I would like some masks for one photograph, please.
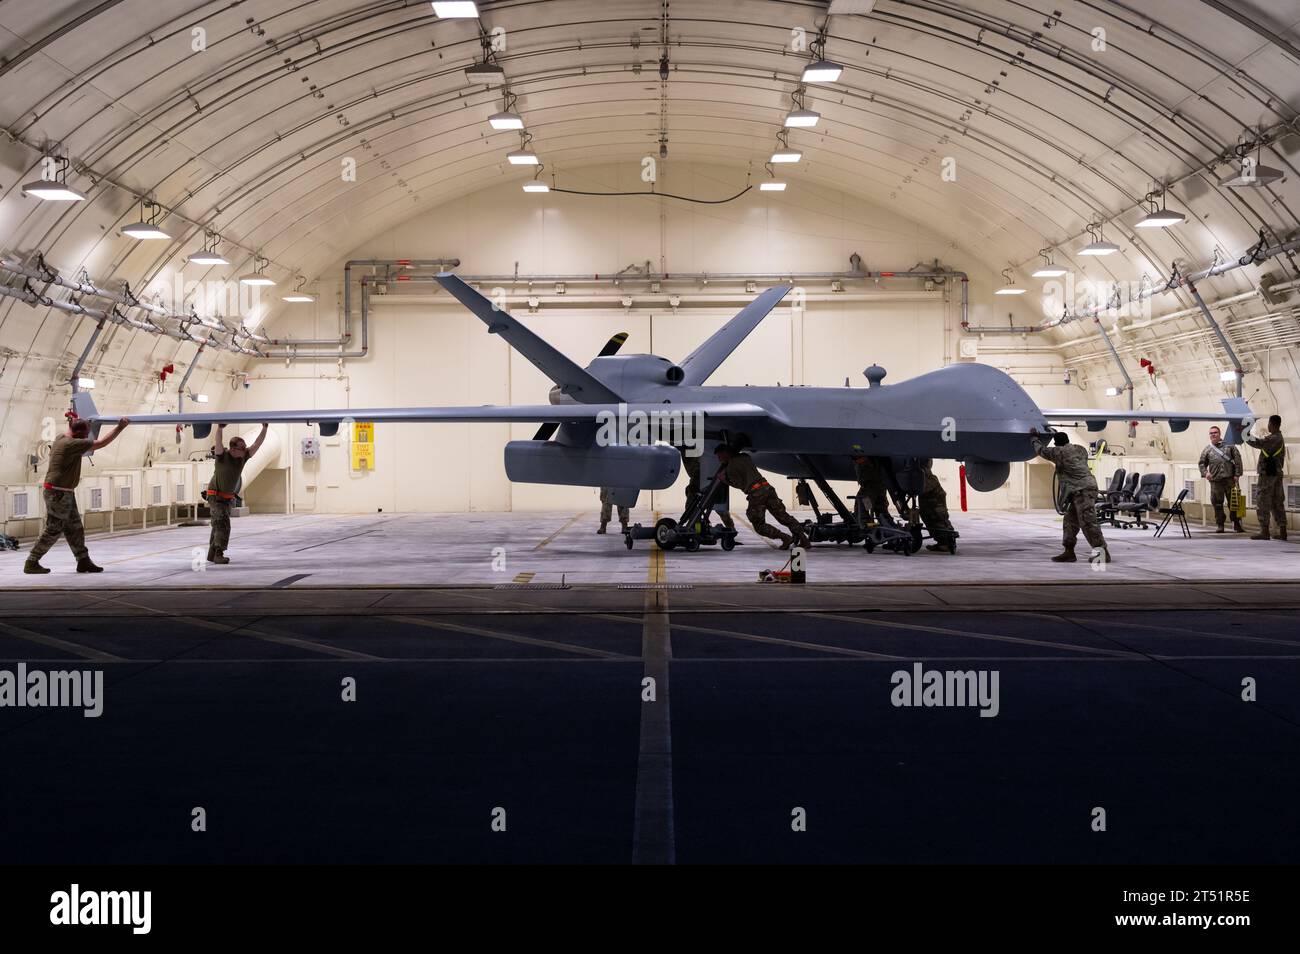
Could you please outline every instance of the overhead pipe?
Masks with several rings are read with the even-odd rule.
[[[586,284],[621,283],[629,281],[669,284],[756,281],[854,281],[888,279],[959,279],[961,283],[961,319],[964,327],[968,318],[969,280],[967,273],[956,270],[936,269],[914,270],[899,271],[770,272],[684,273],[591,273],[534,275],[502,274],[459,275],[467,283],[521,284],[545,283]],[[344,267],[344,310],[343,333],[339,339],[268,339],[269,344],[283,346],[277,349],[262,349],[261,356],[271,358],[341,359],[363,357],[368,353],[368,338],[371,285],[403,282],[432,283],[437,279],[432,275],[363,276],[359,283],[361,290],[360,349],[346,350],[352,339],[352,267],[427,268],[449,269],[459,266],[460,259],[400,260],[349,260]]]
[[[1098,326],[1101,336],[1110,352],[1125,382],[1125,389],[1128,395],[1129,410],[1134,412],[1135,406],[1134,384],[1122,361],[1120,356],[1104,326],[1099,318],[1094,318]],[[1129,426],[1129,438],[1132,439],[1136,434],[1134,423],[1130,421]]]
[[[1292,251],[1300,250],[1300,238],[1263,248],[1258,248],[1240,258],[1215,264],[1188,275],[1175,274],[1168,283],[1158,286],[1153,286],[1128,299],[1127,304],[1142,301],[1185,286],[1199,300],[1199,296],[1194,287],[1196,281],[1217,276],[1248,265],[1259,265],[1266,261]],[[1110,302],[1104,305],[1098,305],[1074,314],[1067,314],[1060,319],[1050,322],[1045,321],[1035,326],[1016,326],[1000,328],[996,326],[963,326],[964,330],[974,333],[1000,334],[1011,333],[1040,333],[1059,326],[1069,320],[1080,318],[1095,318],[1113,306]],[[1201,300],[1196,310],[1188,309],[1155,319],[1160,321],[1177,316],[1184,316],[1198,310],[1208,316],[1208,310]],[[1211,325],[1217,328],[1217,324],[1210,318]],[[1220,331],[1220,341],[1227,341],[1222,336]],[[1225,345],[1231,354],[1231,348]]]
[[[211,337],[201,338],[189,332],[189,326],[196,324],[228,336],[231,340],[228,344],[217,341],[220,346],[235,353],[256,353],[235,343],[240,337],[256,341],[266,341],[265,337],[217,319],[205,318],[193,313],[186,315],[175,314],[158,305],[138,299],[130,291],[116,292],[97,286],[91,282],[83,282],[66,278],[40,259],[39,268],[30,266],[12,257],[0,257],[0,267],[23,277],[65,288],[79,295],[102,298],[124,307],[140,309],[151,315],[177,322],[181,327],[173,328],[150,321],[143,322],[121,315],[135,329],[167,336],[180,341],[210,341]],[[51,303],[57,307],[47,296],[38,296],[41,304]]]

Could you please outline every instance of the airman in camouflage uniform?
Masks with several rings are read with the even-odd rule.
[[[876,522],[886,521],[889,516],[888,499],[884,479],[880,471],[881,463],[874,458],[859,455],[853,457],[856,478],[859,485],[859,501],[868,501]]]
[[[1218,533],[1225,532],[1225,512],[1224,503],[1243,471],[1242,459],[1236,446],[1222,444],[1220,427],[1212,427],[1209,431],[1210,442],[1201,453],[1198,463],[1201,476],[1210,482],[1210,494]],[[1235,532],[1245,532],[1240,519],[1234,512],[1232,517]]]
[[[1088,453],[1082,446],[1070,444],[1068,436],[1060,431],[1052,435],[1052,445],[1048,445],[1035,429],[1030,429],[1033,449],[1037,454],[1055,465],[1060,485],[1060,494],[1065,507],[1063,523],[1063,553],[1051,558],[1055,562],[1076,562],[1075,545],[1080,529],[1094,550],[1094,557],[1105,563],[1112,561],[1096,515],[1097,484],[1088,466]]]
[[[950,521],[945,490],[932,469],[932,460],[924,459],[919,462],[925,477],[924,489],[918,498],[918,507],[923,522],[933,540],[926,550],[937,552],[955,553],[955,530]]]
[[[1260,524],[1260,532],[1252,536],[1251,540],[1287,539],[1287,522],[1284,491],[1285,457],[1286,447],[1281,431],[1281,417],[1273,414],[1269,419],[1267,432],[1260,438],[1246,437],[1246,443],[1260,451],[1258,462],[1257,516]],[[1270,534],[1270,522],[1276,520],[1276,533]]]
[[[30,574],[45,574],[51,571],[39,563],[41,558],[63,535],[77,560],[76,571],[80,573],[97,573],[103,570],[90,559],[75,493],[80,480],[82,459],[85,455],[110,444],[130,422],[123,417],[109,434],[98,440],[91,438],[89,423],[83,420],[71,420],[66,433],[56,438],[51,447],[47,472],[43,485],[45,519],[40,537],[33,545],[24,565],[24,572]]]
[[[611,488],[601,488],[600,493],[601,510],[600,515],[600,524],[596,534],[607,534],[607,525],[611,519],[615,495],[615,490]],[[628,507],[619,505],[617,509],[622,531],[627,531],[630,514]]]
[[[761,536],[781,540],[781,549],[788,549],[793,543],[805,548],[810,544],[800,523],[789,514],[776,492],[758,470],[748,454],[737,453],[725,445],[719,445],[715,452],[725,471],[726,483],[746,494],[748,502],[746,514],[756,533]],[[792,536],[780,532],[766,522],[768,512],[792,532]]]

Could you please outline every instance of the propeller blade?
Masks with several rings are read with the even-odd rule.
[[[614,356],[621,348],[628,336],[628,332],[619,332],[612,336],[598,353],[598,357],[607,357]],[[558,428],[559,424],[551,422],[541,425],[535,434],[533,439],[542,441],[549,440]]]

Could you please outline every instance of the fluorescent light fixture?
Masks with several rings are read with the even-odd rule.
[[[205,250],[191,254],[187,259],[187,263],[197,265],[228,265],[231,263],[218,253],[211,250]]]
[[[1096,241],[1078,250],[1077,254],[1087,256],[1104,256],[1112,254],[1119,251],[1119,247],[1113,243],[1102,241]]]
[[[1137,228],[1169,227],[1170,226],[1184,224],[1186,220],[1183,214],[1165,209],[1159,209],[1148,214],[1135,224]]]
[[[1068,273],[1067,269],[1054,265],[1046,265],[1039,268],[1030,275],[1034,278],[1051,278],[1064,276]]]
[[[514,151],[507,154],[507,159],[511,164],[518,165],[539,165],[540,161],[536,154],[530,151]]]
[[[539,180],[531,180],[524,183],[522,188],[524,192],[533,193],[545,193],[550,191],[549,187],[546,183]]]
[[[782,149],[773,153],[770,161],[773,163],[796,163],[800,161],[802,157],[801,151],[790,149]]]
[[[204,404],[209,403],[209,395],[200,393],[192,396],[194,401],[197,403]]]
[[[816,126],[821,117],[819,112],[805,109],[798,109],[790,112],[785,118],[784,125],[788,127],[799,128],[810,128]]]
[[[1112,397],[1120,395],[1120,389],[1116,387],[1108,387],[1106,390],[1106,395]]]
[[[766,180],[760,184],[760,191],[785,191],[787,184],[785,181],[777,180]]]
[[[289,303],[308,303],[315,302],[316,298],[314,295],[300,291],[293,291],[282,296],[282,300]]]
[[[1022,295],[1026,293],[1026,289],[1012,286],[1006,286],[1000,288],[995,291],[995,295],[1003,296],[1006,295]]]
[[[85,201],[86,196],[60,182],[42,180],[24,184],[21,190],[24,195],[48,201]]]
[[[828,12],[831,15],[865,15],[871,13],[874,9],[877,0],[831,0]]]
[[[431,4],[435,14],[440,18],[477,18],[479,14],[476,3],[471,0],[434,0]]]
[[[802,75],[802,80],[807,83],[832,82],[837,81],[843,70],[842,65],[824,60],[819,60],[806,66]]]
[[[94,378],[84,377],[79,377],[77,380],[77,386],[82,389],[87,390],[93,390],[96,385]]]
[[[489,84],[504,82],[504,70],[500,65],[493,63],[477,63],[465,69],[466,79],[471,82]]]
[[[121,235],[141,240],[171,239],[168,233],[155,224],[145,221],[141,221],[124,227],[120,231]]]
[[[274,286],[276,282],[261,272],[255,272],[240,276],[238,280],[240,284],[255,286]]]
[[[492,114],[488,120],[492,128],[498,130],[520,130],[524,128],[524,121],[521,115],[509,111]]]
[[[1282,170],[1262,165],[1255,165],[1252,175],[1248,175],[1245,166],[1232,175],[1220,181],[1220,186],[1234,188],[1256,188],[1268,185],[1282,178],[1284,174]]]
[[[1237,378],[1237,371],[1225,371],[1220,373],[1220,380],[1224,382],[1235,382]]]

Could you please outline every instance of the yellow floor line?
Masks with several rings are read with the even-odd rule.
[[[538,551],[544,548],[557,537],[571,526],[580,518],[584,515],[582,511],[575,514],[563,525],[535,546],[533,550]]]

